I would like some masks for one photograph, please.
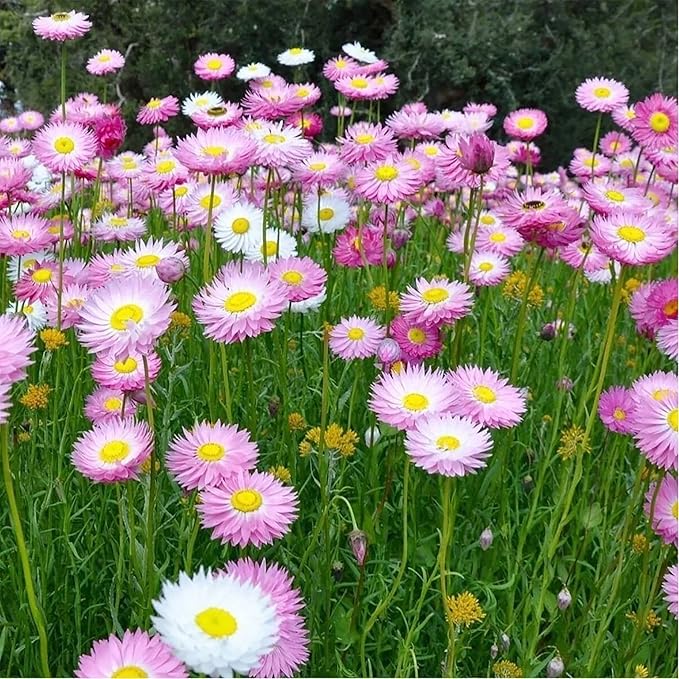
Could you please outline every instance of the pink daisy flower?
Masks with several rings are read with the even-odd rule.
[[[387,335],[384,327],[369,318],[362,318],[354,315],[348,318],[342,319],[331,331],[329,337],[329,344],[331,351],[344,360],[350,360],[360,358],[367,358],[374,355],[381,341]]]
[[[635,109],[634,111],[635,104],[627,104],[615,108],[611,113],[611,117],[616,124],[628,132],[631,132],[633,128],[632,121],[635,116]]]
[[[76,171],[93,159],[97,151],[97,143],[96,138],[92,132],[84,126],[77,123],[65,122],[51,123],[40,129],[33,138],[33,152],[40,162],[55,173],[68,173]]]
[[[133,352],[127,356],[119,358],[111,354],[98,354],[91,368],[93,379],[103,387],[125,392],[143,389],[145,385],[143,358],[140,353]],[[161,359],[155,351],[151,351],[144,355],[147,361],[149,376],[149,382],[154,382],[161,370]]]
[[[26,270],[16,284],[14,289],[17,299],[31,303],[37,300],[44,302],[53,294],[56,293],[58,286],[58,264],[48,261],[43,261]],[[64,271],[64,284],[72,282],[66,271]]]
[[[665,594],[664,599],[668,605],[668,609],[675,618],[679,617],[679,566],[676,564],[669,567],[663,579],[662,588]]]
[[[209,487],[201,492],[198,508],[202,527],[212,528],[212,538],[221,540],[223,544],[244,547],[250,543],[257,547],[269,544],[286,534],[297,515],[297,494],[293,489],[285,485],[270,473],[239,471],[223,479],[220,487]]]
[[[482,425],[492,428],[503,428],[515,426],[521,422],[523,414],[526,410],[526,398],[520,390],[510,385],[508,381],[491,369],[482,369],[476,366],[460,366],[448,376],[454,396],[450,409],[451,413],[468,417]]]
[[[91,227],[91,235],[97,240],[103,242],[122,242],[133,241],[146,233],[146,224],[142,218],[134,217],[110,213],[104,213]]]
[[[27,183],[31,180],[32,174],[31,170],[25,166],[23,161],[17,158],[0,158],[0,193],[12,193],[25,188]]]
[[[225,573],[242,583],[252,584],[261,592],[263,597],[271,600],[275,609],[277,629],[277,640],[272,650],[265,654],[250,672],[250,677],[292,677],[308,659],[308,633],[304,625],[304,620],[300,612],[304,606],[300,591],[292,586],[292,578],[284,568],[276,564],[258,563],[246,558],[225,564]]]
[[[590,150],[582,148],[576,148],[568,168],[572,174],[584,181],[586,179],[592,177],[604,177],[611,171],[611,161],[605,156],[601,154],[593,154]]]
[[[182,164],[194,172],[202,172],[208,174],[242,174],[252,162],[257,148],[255,141],[248,135],[237,129],[219,127],[201,130],[180,140],[177,145],[175,156]]]
[[[94,392],[88,395],[85,401],[85,415],[89,420],[95,424],[106,422],[123,417],[133,417],[136,412],[136,403],[130,399],[124,399],[124,394],[121,390],[104,387],[97,387]]]
[[[119,250],[112,253],[94,255],[88,263],[86,268],[87,276],[87,285],[92,289],[100,288],[106,285],[109,281],[123,278],[128,274],[125,266],[122,262],[123,253]]]
[[[651,326],[654,330],[658,330],[673,320],[677,319],[678,303],[678,296],[677,279],[670,279],[666,280],[656,281],[646,298],[646,317]]]
[[[562,211],[567,204],[561,195],[556,190],[543,190],[538,187],[527,187],[524,192],[515,191],[498,205],[496,209],[499,217],[506,226],[516,229],[522,234],[551,223],[558,221]]]
[[[656,217],[625,211],[620,211],[604,217],[596,216],[591,224],[590,233],[593,242],[603,252],[612,259],[624,264],[635,265],[651,264],[660,261],[672,251],[676,244],[675,234],[671,233],[667,225]]]
[[[677,393],[675,391],[662,400],[646,399],[640,404],[634,416],[633,424],[635,441],[637,446],[650,462],[664,469],[672,469],[677,470],[678,443],[677,438],[678,424]]]
[[[380,421],[402,430],[410,428],[419,420],[432,415],[437,415],[449,411],[455,397],[450,385],[441,370],[432,370],[419,365],[407,364],[399,373],[382,373],[376,382],[371,386],[371,394],[368,405]]]
[[[660,483],[660,487],[656,495],[656,484],[652,482],[646,494],[646,501],[644,505],[644,510],[647,516],[651,519],[651,510],[653,510],[652,523],[653,530],[667,544],[677,544],[679,540],[679,524],[678,520],[679,508],[679,491],[677,479],[670,474],[666,474]],[[655,504],[652,503],[655,496]]]
[[[671,320],[657,332],[656,339],[659,350],[672,359],[677,360],[679,353],[679,326],[676,318]]]
[[[438,355],[442,348],[441,331],[437,326],[414,322],[402,315],[393,318],[390,327],[390,334],[397,343],[407,361],[416,362]]]
[[[492,444],[491,434],[469,418],[448,414],[430,416],[419,420],[406,432],[405,449],[415,465],[430,473],[435,473],[447,476],[463,476],[485,466],[485,459],[489,457]]]
[[[289,166],[300,162],[312,153],[312,147],[309,141],[305,139],[298,129],[279,122],[266,124],[252,131],[252,135],[256,141],[257,147],[256,162],[266,167],[274,167]]]
[[[0,424],[4,424],[8,421],[11,404],[10,392],[12,387],[11,383],[7,382],[0,382]]]
[[[340,158],[349,165],[374,162],[384,160],[395,155],[397,151],[397,142],[391,130],[381,125],[362,122],[351,125],[347,128],[343,136],[337,139],[340,149]]]
[[[134,248],[121,254],[120,261],[125,268],[127,276],[157,280],[156,268],[164,259],[175,258],[180,260],[187,270],[189,266],[189,261],[186,255],[176,242],[161,239],[155,240],[151,237],[145,241],[140,241],[136,243]]]
[[[85,14],[72,10],[68,12],[58,12],[46,17],[39,17],[33,20],[33,29],[36,35],[47,40],[61,42],[81,37],[91,30],[92,24],[89,20],[89,16]]]
[[[141,107],[136,118],[137,122],[143,125],[156,125],[165,122],[179,113],[179,100],[172,95],[170,95],[162,98],[153,97]]]
[[[200,110],[192,113],[190,117],[196,126],[202,129],[207,129],[213,127],[224,127],[237,124],[240,120],[243,114],[243,110],[238,103],[230,102],[225,102],[215,106],[211,107],[205,110]]]
[[[197,76],[203,80],[210,81],[227,78],[235,71],[235,63],[232,57],[227,54],[210,52],[199,56],[193,67]]]
[[[483,215],[480,221],[480,227],[477,233],[476,246],[479,250],[490,252],[507,257],[512,257],[522,250],[525,242],[522,236],[515,229],[502,225],[498,219],[494,225],[483,225]]]
[[[182,434],[174,437],[168,448],[166,459],[168,469],[182,488],[186,491],[201,490],[211,486],[221,487],[226,479],[239,472],[253,469],[258,459],[258,446],[250,438],[249,432],[234,425],[224,425],[219,420],[215,423],[199,422],[190,429],[183,428]]]
[[[293,170],[294,177],[303,184],[305,188],[312,187],[329,187],[337,183],[345,172],[345,165],[336,153],[324,152],[315,152],[296,166]]]
[[[492,252],[478,251],[472,254],[469,270],[469,278],[470,282],[477,286],[495,286],[502,282],[509,274],[511,269],[508,259]]]
[[[360,68],[360,64],[349,56],[340,55],[327,61],[323,67],[323,75],[329,80],[334,82],[340,78],[357,74]]]
[[[206,225],[210,212],[210,206],[212,206],[212,216],[213,222],[218,218],[220,214],[236,204],[238,194],[231,183],[217,182],[214,188],[214,192],[209,184],[198,184],[193,187],[185,203],[185,212],[191,223],[197,225]]]
[[[150,159],[145,162],[143,166],[143,171],[142,180],[147,187],[156,191],[162,191],[184,183],[188,180],[189,171],[171,152],[164,152],[158,154],[154,159]]]
[[[657,372],[642,376],[636,379],[631,386],[632,396],[638,407],[641,407],[647,400],[662,401],[673,395],[677,395],[677,376],[671,372],[655,371]]]
[[[616,433],[627,434],[633,433],[634,427],[634,417],[636,406],[630,390],[623,387],[612,387],[601,394],[598,410],[600,418],[607,429]]]
[[[146,422],[135,422],[130,418],[116,419],[94,425],[93,429],[82,434],[76,442],[71,457],[73,465],[85,476],[94,482],[109,483],[137,478],[140,467],[150,456],[153,443],[152,433]]]
[[[630,301],[629,308],[630,314],[635,321],[636,329],[638,333],[653,337],[654,333],[653,322],[653,318],[648,312],[647,299],[656,284],[655,281],[642,283],[633,293]]]
[[[337,237],[333,253],[336,262],[341,265],[352,268],[359,268],[369,265],[381,265],[383,257],[383,235],[374,230],[366,228],[349,227]]]
[[[356,191],[359,195],[368,200],[383,203],[394,203],[413,195],[420,187],[421,183],[418,171],[414,168],[400,156],[393,156],[380,161],[374,162],[358,170],[355,175]]]
[[[8,216],[0,215],[0,255],[13,256],[23,256],[40,250],[50,244],[51,238],[47,229],[48,225],[47,221],[31,213]]]
[[[272,280],[276,280],[283,285],[289,302],[300,302],[314,297],[323,291],[327,278],[327,272],[310,257],[291,257],[278,259],[268,265],[267,272]]]
[[[406,292],[401,294],[401,303],[400,308],[407,320],[434,325],[448,324],[458,320],[468,314],[473,304],[473,296],[471,290],[466,284],[441,277],[430,281],[423,278],[418,278],[413,286],[409,286]]]
[[[524,141],[531,141],[540,135],[546,130],[548,121],[545,113],[539,109],[523,108],[512,112],[506,116],[503,122],[503,127],[505,131],[510,137]]]
[[[445,129],[445,123],[436,114],[425,111],[420,112],[416,111],[410,111],[402,109],[392,114],[386,119],[385,124],[394,134],[398,139],[430,139],[438,137]]]
[[[319,135],[323,129],[323,119],[319,114],[308,111],[299,111],[286,118],[286,123],[291,126],[300,130],[305,138],[312,139]]]
[[[677,145],[677,128],[678,124],[677,101],[674,97],[667,97],[659,93],[654,93],[642,101],[634,105],[634,116],[631,122],[631,133],[636,142],[648,148],[655,149]]]
[[[608,156],[613,157],[631,150],[632,146],[632,140],[625,134],[618,131],[612,131],[605,134],[600,140],[599,145],[601,152]]]
[[[365,101],[375,99],[378,91],[378,85],[374,77],[367,74],[361,74],[360,72],[353,75],[342,76],[333,81],[333,85],[337,91],[349,100],[358,101]]]
[[[118,50],[104,49],[98,52],[89,59],[86,66],[86,70],[91,74],[97,76],[101,76],[116,72],[125,66],[125,58]]]
[[[641,189],[608,183],[599,183],[589,182],[582,187],[583,196],[595,212],[602,214],[609,214],[616,211],[625,210],[632,212],[640,212],[649,210],[651,206],[650,201],[645,198]]]
[[[575,98],[578,104],[584,109],[591,112],[611,112],[615,109],[626,104],[629,96],[629,91],[623,84],[615,80],[607,78],[598,77],[594,78],[588,78],[578,86],[575,92]]]
[[[95,679],[103,677],[127,677],[132,676],[161,677],[189,677],[186,668],[173,654],[171,649],[157,636],[150,636],[146,631],[138,630],[134,631],[126,630],[121,640],[112,633],[106,640],[95,641],[89,654],[84,654],[80,656],[75,676],[81,679]]]
[[[81,319],[81,310],[91,293],[90,288],[76,283],[67,283],[62,287],[61,306],[61,329],[67,329],[76,325]],[[57,327],[58,315],[58,303],[57,292],[55,289],[45,300],[45,305],[47,312],[50,325]]]
[[[169,327],[171,313],[175,308],[175,303],[170,301],[169,292],[165,285],[156,279],[135,277],[126,278],[125,286],[120,286],[114,281],[95,291],[89,298],[81,311],[81,321],[78,325],[80,342],[93,353],[112,353],[118,358],[124,359],[131,354],[138,352],[145,354],[151,351],[156,341]]]
[[[244,264],[242,270],[239,263],[229,263],[223,267],[212,282],[201,289],[194,299],[193,306],[197,318],[205,327],[205,335],[214,341],[229,343],[242,341],[248,337],[253,337],[272,330],[278,317],[282,314],[288,303],[285,288],[277,281],[271,280],[267,272],[261,264],[255,263]]]
[[[26,368],[34,362],[29,357],[36,349],[34,342],[34,335],[29,329],[24,318],[16,315],[0,314],[0,384],[10,384],[22,380],[26,375]]]

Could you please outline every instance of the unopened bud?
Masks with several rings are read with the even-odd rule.
[[[571,595],[567,587],[564,586],[557,596],[557,604],[558,608],[562,611],[566,609],[571,605],[572,599]]]
[[[377,357],[384,365],[390,365],[399,360],[401,356],[401,350],[397,342],[394,339],[386,338],[381,341],[377,349]]]
[[[367,536],[363,530],[352,530],[347,537],[353,554],[359,566],[363,566],[365,562],[367,551]]]
[[[165,283],[170,284],[178,282],[184,276],[186,269],[184,262],[179,257],[166,257],[156,264],[156,273],[159,279]]]
[[[494,536],[490,527],[486,527],[488,528],[484,529],[479,538],[479,542],[481,549],[485,551],[492,545]]]
[[[562,676],[565,670],[565,666],[560,656],[557,656],[548,663],[546,673],[548,678],[557,678]]]
[[[280,401],[276,398],[272,398],[269,402],[268,407],[268,411],[271,418],[275,418],[280,410]]]
[[[509,649],[511,641],[509,636],[505,633],[502,633],[500,637],[500,645],[502,649],[503,652],[505,652]]]
[[[573,387],[573,381],[567,376],[565,376],[556,381],[555,386],[557,390],[566,392],[570,392]]]
[[[548,323],[543,326],[540,332],[540,338],[546,341],[550,341],[553,340],[556,334],[556,329],[553,323]]]
[[[492,659],[494,659],[498,656],[499,650],[497,644],[493,643],[490,649],[490,654]]]
[[[365,443],[367,447],[371,447],[377,444],[381,437],[381,432],[378,426],[370,426],[365,432],[364,437]]]
[[[141,405],[147,405],[147,397],[145,389],[138,389],[127,392],[128,397],[133,401]],[[151,406],[155,408],[155,402],[151,396]]]

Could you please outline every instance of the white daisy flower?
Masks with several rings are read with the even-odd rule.
[[[263,214],[262,210],[248,203],[239,202],[228,208],[217,217],[214,226],[215,238],[226,252],[242,253],[249,249],[258,247],[262,239],[262,228]]]
[[[163,641],[171,647],[175,655],[196,672],[211,676],[232,677],[234,672],[246,675],[255,667],[263,655],[271,651],[279,637],[279,625],[275,606],[271,598],[253,584],[240,582],[233,576],[221,575],[217,577],[201,568],[194,576],[181,572],[178,583],[164,582],[159,600],[152,601],[157,615],[151,618],[154,626]]]
[[[357,41],[351,43],[347,43],[342,46],[342,49],[346,54],[360,62],[371,64],[378,61],[377,55],[371,50],[364,47]]]
[[[334,233],[345,228],[351,216],[349,203],[341,197],[333,195],[323,195],[319,202],[317,196],[312,196],[304,203],[302,215],[302,225],[310,232]]]
[[[30,304],[23,301],[16,300],[11,302],[6,309],[6,313],[18,315],[24,317],[30,330],[36,333],[47,325],[47,312],[46,308],[42,302],[37,300]]]
[[[272,228],[266,229],[266,239],[263,244],[260,236],[256,243],[248,248],[244,253],[245,260],[264,262],[264,254],[266,251],[266,262],[274,261],[279,258],[285,258],[292,257],[297,255],[296,243],[295,238],[285,231]]]
[[[248,81],[254,79],[259,79],[268,76],[271,72],[270,68],[264,64],[259,62],[254,62],[240,68],[236,73],[236,77],[241,80]]]
[[[315,57],[314,51],[299,47],[293,47],[279,54],[276,60],[281,64],[289,66],[297,66],[313,62]]]
[[[216,107],[220,107],[224,105],[224,101],[218,93],[210,91],[206,91],[201,93],[193,93],[183,100],[182,107],[182,113],[188,117],[202,111],[203,112]]]

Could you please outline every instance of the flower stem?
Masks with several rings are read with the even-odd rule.
[[[212,174],[210,181],[210,187],[209,202],[204,246],[203,261],[203,280],[206,284],[211,276],[210,265],[210,259],[212,239],[212,221],[214,197],[216,180],[216,175]]]
[[[146,604],[150,613],[152,596],[151,589],[151,581],[153,576],[154,560],[154,538],[156,482],[156,468],[155,441],[154,439],[151,450],[149,477],[149,489],[146,528],[146,542],[145,584]],[[155,436],[153,407],[151,395],[148,362],[146,356],[143,356],[144,378],[148,423],[153,437]]]

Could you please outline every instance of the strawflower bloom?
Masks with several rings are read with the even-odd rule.
[[[34,214],[28,213],[10,216],[0,215],[0,256],[25,256],[50,245],[51,239],[48,229],[48,224],[46,220]]]
[[[172,95],[161,98],[154,97],[147,101],[140,109],[136,118],[137,122],[144,125],[157,125],[168,120],[179,112],[179,100]]]
[[[329,343],[331,351],[345,360],[350,360],[360,358],[367,358],[374,355],[380,343],[386,334],[384,327],[377,323],[372,318],[362,318],[355,315],[341,320],[330,332]]]
[[[469,270],[469,278],[470,282],[477,286],[492,286],[497,285],[503,281],[510,273],[510,267],[508,259],[492,252],[482,251],[477,251],[472,254]]]
[[[277,167],[293,165],[301,161],[312,153],[312,147],[309,141],[304,138],[300,130],[280,122],[263,124],[260,128],[254,129],[251,133],[257,143],[256,163],[268,167]]]
[[[636,404],[630,391],[623,387],[612,387],[601,394],[598,410],[600,418],[607,429],[614,432],[624,434],[631,434],[634,430],[634,415],[636,408]]]
[[[137,478],[141,466],[150,456],[153,443],[151,430],[145,422],[135,422],[129,418],[117,418],[95,425],[93,429],[82,434],[75,443],[71,457],[73,465],[85,476],[91,480],[100,483],[110,483]]]
[[[503,126],[505,131],[510,137],[524,141],[531,141],[544,132],[547,127],[547,117],[545,113],[539,109],[523,108],[512,112],[506,116],[503,122]]]
[[[197,76],[203,80],[207,81],[220,80],[229,77],[233,72],[235,68],[235,63],[232,57],[227,54],[210,52],[202,55],[195,62],[193,68]]]
[[[236,77],[241,80],[247,81],[251,80],[264,78],[270,74],[271,72],[270,68],[264,64],[259,62],[253,62],[240,68],[237,72]]]
[[[220,127],[199,130],[194,134],[179,140],[175,154],[176,159],[192,171],[210,174],[222,174],[243,173],[251,162],[257,146],[250,137],[240,130]]]
[[[309,257],[291,257],[289,258],[280,258],[273,262],[267,267],[267,271],[272,280],[278,280],[283,286],[288,300],[293,303],[300,302],[314,297],[323,291],[328,275],[322,267]]]
[[[621,83],[615,80],[607,78],[595,77],[597,78],[588,78],[582,83],[578,87],[575,92],[575,98],[578,104],[584,109],[591,112],[611,112],[615,109],[620,107],[626,105],[629,95],[628,89]]]
[[[72,10],[68,12],[58,12],[49,16],[39,17],[33,20],[33,29],[36,35],[46,40],[63,42],[69,40],[81,37],[91,30],[92,24],[89,20],[89,16],[85,14]]]
[[[409,163],[400,156],[392,156],[383,160],[372,163],[358,170],[355,175],[356,191],[359,195],[368,200],[383,203],[395,203],[411,196],[420,188],[421,182],[418,171]]]
[[[240,429],[235,425],[223,424],[219,420],[215,423],[199,422],[190,429],[183,428],[182,434],[175,436],[169,445],[166,457],[168,470],[185,491],[201,490],[211,486],[221,487],[227,478],[241,471],[251,470],[256,463],[258,456],[257,444],[251,440],[248,431]]]
[[[292,47],[277,55],[277,60],[280,64],[290,66],[298,66],[313,62],[315,56],[313,51],[300,47]]]
[[[242,253],[257,246],[261,241],[263,214],[261,209],[247,202],[238,202],[226,208],[219,214],[214,223],[213,228],[216,240],[226,252],[237,253]]]
[[[651,484],[646,494],[646,501],[644,505],[644,510],[649,519],[652,513],[652,527],[665,543],[677,545],[679,537],[679,523],[678,519],[679,509],[679,491],[677,479],[671,474],[666,474],[660,483],[661,487],[657,488],[655,483]]]
[[[122,417],[131,417],[135,415],[136,411],[136,403],[130,399],[125,399],[125,395],[122,390],[118,389],[103,387],[98,387],[92,394],[88,395],[85,401],[85,416],[92,422],[96,424],[105,422]]]
[[[34,336],[23,317],[12,314],[0,314],[0,384],[12,383],[23,379],[26,375],[26,368],[33,362],[29,355],[35,351]]]
[[[669,567],[663,579],[662,588],[665,595],[664,598],[668,605],[668,609],[676,619],[679,617],[679,566],[675,564]]]
[[[673,391],[666,397],[661,400],[652,399],[645,399],[640,403],[633,420],[634,436],[637,446],[650,462],[666,470],[671,469],[677,470],[678,464],[678,441],[677,434],[679,427],[678,421],[677,392]]]
[[[124,357],[117,357],[112,354],[98,354],[91,368],[93,379],[102,386],[126,392],[142,389],[145,385],[145,377],[142,353],[133,352]],[[145,356],[148,368],[148,378],[151,383],[157,378],[161,367],[161,359],[155,351],[149,351]]]
[[[428,281],[424,278],[418,278],[413,286],[409,286],[406,292],[402,294],[400,308],[406,318],[410,321],[436,325],[452,323],[467,315],[472,307],[473,301],[471,290],[466,284],[456,281],[451,281],[445,278],[439,278]]]
[[[118,50],[103,49],[98,52],[89,59],[86,66],[86,70],[91,74],[97,76],[101,76],[116,72],[125,66],[125,58]]]
[[[417,362],[437,355],[442,349],[441,331],[437,326],[419,322],[414,322],[400,314],[391,322],[390,333],[399,346],[404,355],[405,360]]]
[[[267,472],[238,471],[222,479],[219,487],[208,486],[201,493],[201,501],[197,508],[204,528],[213,528],[212,539],[220,539],[223,543],[241,547],[251,544],[257,547],[269,544],[286,534],[296,517],[298,501],[296,492]]]
[[[33,140],[33,152],[40,162],[52,171],[59,173],[67,173],[74,172],[91,161],[97,152],[97,139],[91,131],[79,123],[62,122],[48,124],[37,132]]]
[[[671,359],[677,360],[679,353],[679,328],[677,319],[672,319],[665,325],[658,330],[656,337],[658,348]]]
[[[397,142],[391,130],[381,125],[364,122],[359,122],[348,127],[345,131],[344,136],[337,139],[340,149],[340,156],[347,165],[380,161],[392,156],[397,152]]]
[[[677,100],[672,97],[667,97],[659,93],[654,93],[642,101],[634,105],[634,116],[631,121],[631,133],[634,139],[640,144],[651,149],[660,149],[677,145],[677,127],[678,123]]]
[[[378,61],[377,55],[371,50],[362,46],[357,40],[356,42],[343,44],[342,51],[350,57],[361,63],[368,64],[372,64]]]

